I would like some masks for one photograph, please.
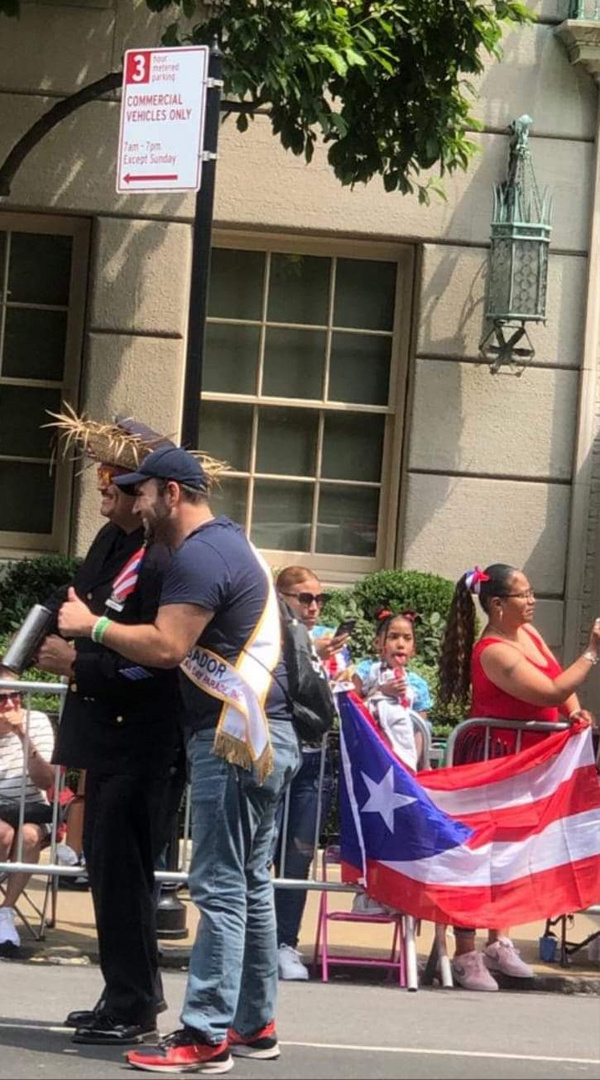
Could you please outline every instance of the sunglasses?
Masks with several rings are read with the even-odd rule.
[[[288,592],[282,594],[297,599],[303,606],[308,606],[314,602],[320,607],[324,605],[330,598],[330,594],[326,593],[314,594],[310,592],[305,592],[295,593]]]
[[[115,477],[126,474],[128,470],[108,465],[100,464],[97,467],[97,475],[99,483],[103,485],[110,485]]]
[[[18,691],[10,692],[12,691],[0,691],[0,702],[5,701],[12,700],[16,700],[20,701],[22,697],[22,693]]]

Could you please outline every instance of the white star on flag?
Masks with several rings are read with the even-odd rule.
[[[396,792],[393,785],[394,771],[391,765],[388,771],[378,784],[365,773],[361,772],[362,777],[369,791],[369,799],[361,809],[361,813],[379,813],[389,831],[394,833],[394,811],[416,801],[415,797],[409,797]]]

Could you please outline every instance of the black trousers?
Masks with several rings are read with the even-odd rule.
[[[153,876],[156,859],[165,842],[167,816],[170,800],[170,776],[153,774],[142,776],[104,774],[89,769],[87,773],[84,830],[84,849],[96,917],[100,964],[105,983],[106,1010],[118,1020],[134,1023],[152,1020],[156,1014],[156,1003],[162,996],[158,966],[158,952],[156,936],[156,899]]]

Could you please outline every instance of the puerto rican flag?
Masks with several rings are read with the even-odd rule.
[[[486,762],[423,772],[416,777],[404,768],[384,740],[355,693],[343,693],[337,698],[342,721],[340,812],[342,873],[344,882],[364,884],[373,898],[416,917],[436,922],[487,928],[500,928],[582,910],[600,901],[600,785],[594,761],[591,729],[581,724],[559,732],[515,755]]]

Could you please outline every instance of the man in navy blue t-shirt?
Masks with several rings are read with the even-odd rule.
[[[135,507],[144,520],[147,536],[166,543],[175,551],[164,583],[157,617],[152,625],[127,626],[94,616],[73,593],[61,610],[58,623],[64,636],[89,636],[135,662],[163,668],[179,666],[191,777],[193,855],[189,878],[190,892],[203,915],[192,953],[181,1028],[153,1047],[127,1053],[128,1064],[141,1069],[170,1072],[183,1068],[226,1072],[232,1065],[231,1053],[262,1058],[279,1056],[275,1024],[277,981],[277,945],[269,864],[277,803],[299,764],[299,751],[287,704],[286,670],[280,659],[281,637],[279,610],[270,572],[239,526],[224,517],[214,518],[208,504],[209,476],[197,460],[181,449],[166,447],[149,454],[137,472],[117,479],[120,487],[138,492]]]
[[[175,553],[161,593],[161,605],[192,605],[214,613],[202,634],[201,645],[235,665],[243,655],[263,613],[271,585],[270,576],[261,569],[256,552],[249,543],[241,527],[225,517],[211,519],[192,532]],[[186,708],[186,728],[192,731],[216,727],[223,703],[182,673],[180,681]],[[287,688],[287,675],[284,664],[277,661],[265,706],[269,719],[289,720],[289,711],[282,687]],[[279,616],[277,611],[274,626],[278,649],[280,639]]]

